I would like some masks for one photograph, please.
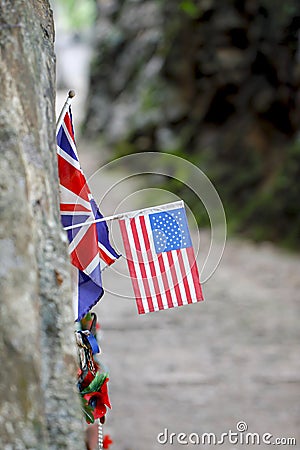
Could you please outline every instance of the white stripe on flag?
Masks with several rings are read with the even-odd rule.
[[[174,266],[176,272],[176,276],[179,289],[181,294],[182,302],[183,304],[187,304],[188,303],[186,290],[184,285],[183,278],[179,263],[178,255],[176,250],[174,250],[171,252],[173,256]]]
[[[156,278],[158,283],[159,289],[162,299],[162,301],[164,309],[168,309],[168,304],[167,300],[166,293],[163,282],[156,252],[152,236],[152,231],[150,222],[149,215],[145,215],[145,223],[147,231],[149,237],[151,253],[153,257],[153,262],[155,270]]]
[[[97,254],[87,267],[84,270],[84,272],[88,275],[89,275],[95,270],[98,265],[100,261],[100,260],[98,252]]]
[[[82,227],[73,239],[72,242],[70,242],[68,250],[70,255],[74,250],[75,250],[77,246],[83,238],[93,224],[91,224],[91,225],[83,227]],[[86,219],[89,220],[89,218]]]
[[[147,279],[143,281],[145,282],[143,283],[148,283],[149,289],[150,287],[150,292],[154,309],[159,311],[158,302],[158,301],[151,272],[145,244],[145,240],[142,229],[140,221],[138,217],[137,219],[134,219],[136,225],[137,233],[141,249],[141,253],[140,255],[144,265],[147,277]],[[150,260],[151,262],[152,255],[150,255]]]
[[[149,308],[145,291],[144,284],[142,278],[141,269],[138,260],[136,248],[130,223],[130,219],[129,218],[125,218],[125,227],[127,231],[128,240],[130,245],[130,248],[132,253],[132,257],[137,277],[137,281],[140,291],[142,299],[142,301],[145,312],[149,312]]]
[[[61,206],[60,211],[61,209],[61,215],[64,216],[84,216],[88,215],[90,221],[92,217],[93,217],[91,212],[85,210],[79,211],[81,210],[75,211],[76,210],[70,211],[65,211],[63,208],[63,206]],[[80,228],[78,225],[77,229]],[[76,230],[76,228],[74,228],[72,229]],[[73,206],[76,207],[76,205]],[[81,227],[81,222],[80,225]],[[64,204],[60,204],[62,205]]]
[[[154,309],[152,297],[151,290],[147,274],[148,265],[147,261],[144,260],[141,248],[141,244],[138,233],[137,228],[137,223],[138,219],[133,218],[130,223],[131,227],[132,234],[134,241],[135,245],[137,248],[137,264],[139,265],[141,273],[141,282],[143,283],[146,296],[145,302],[148,302],[149,311],[152,311]]]
[[[74,142],[72,138],[69,133],[68,129],[65,123],[64,122],[62,123],[63,129],[64,131],[71,147],[73,151],[76,156],[77,160],[79,160],[77,150]],[[81,168],[80,171],[82,172]]]
[[[76,160],[66,152],[59,146],[57,144],[57,154],[59,155],[71,165],[78,170],[81,171],[81,170],[80,166],[79,161]]]
[[[192,301],[193,302],[197,302],[197,296],[193,279],[191,270],[191,266],[190,266],[187,253],[187,249],[183,249],[185,250],[182,252],[184,267],[185,267],[185,271],[187,275],[187,280],[189,285]]]
[[[91,211],[91,207],[90,203],[82,198],[62,185],[60,183],[60,187],[61,203],[64,204],[75,204],[73,205],[79,204],[83,206],[90,211]]]
[[[115,260],[116,258],[115,256],[111,254],[107,248],[99,241],[98,244],[99,247],[110,259]]]
[[[136,270],[132,255],[132,250],[130,247],[127,228],[126,227],[126,223],[125,219],[123,219],[119,221],[122,236],[126,253],[127,262],[133,286],[134,292],[136,297],[137,305],[139,313],[140,313],[144,312],[144,308],[142,304],[142,299],[141,301],[142,296],[138,283],[136,274]]]
[[[167,254],[166,252],[162,252],[161,254],[163,259],[165,268],[165,272],[168,282],[170,293],[171,293],[172,301],[173,306],[178,306],[178,303],[174,285],[173,282],[171,271]]]

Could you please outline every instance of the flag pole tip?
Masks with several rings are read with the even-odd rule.
[[[71,98],[75,97],[75,91],[74,90],[70,90],[68,94],[69,98]]]

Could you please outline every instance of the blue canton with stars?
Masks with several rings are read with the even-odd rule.
[[[190,247],[192,246],[187,220],[186,213],[184,208],[178,208],[180,209],[175,209],[152,214],[149,214],[150,221],[156,253],[166,252],[180,249]]]

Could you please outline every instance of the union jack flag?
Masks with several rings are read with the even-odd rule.
[[[60,204],[61,220],[64,227],[72,226],[88,222],[89,224],[68,230],[69,250],[71,262],[74,267],[75,286],[74,293],[74,307],[76,320],[80,320],[100,299],[104,293],[102,285],[101,272],[101,258],[107,266],[112,264],[119,256],[110,244],[108,228],[106,222],[92,223],[96,219],[103,218],[93,198],[79,162],[74,136],[71,109],[66,112],[63,122],[57,133],[57,147],[58,169],[60,184]]]

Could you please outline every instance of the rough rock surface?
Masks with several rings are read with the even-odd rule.
[[[58,184],[55,147],[55,89],[55,60],[53,48],[54,34],[52,14],[47,0],[0,0],[0,49],[1,53],[0,78],[1,107],[0,120],[0,135],[1,149],[0,172],[1,195],[0,260],[1,283],[0,324],[1,331],[0,344],[1,359],[0,372],[0,446],[1,450],[48,449],[83,449],[82,425],[75,387],[76,366],[71,305],[70,275],[65,237],[60,226],[58,202]]]

